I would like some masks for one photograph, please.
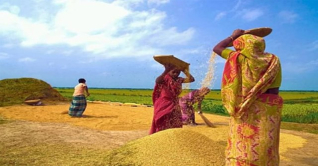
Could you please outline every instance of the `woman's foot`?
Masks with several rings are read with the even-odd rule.
[[[193,122],[190,123],[191,126],[194,126],[199,125],[197,123]]]

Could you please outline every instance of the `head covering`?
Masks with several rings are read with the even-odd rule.
[[[211,90],[207,87],[203,87],[201,88],[200,88],[198,93],[200,93],[198,95],[202,97],[203,97],[209,93],[210,91]]]
[[[241,51],[241,53],[250,57],[252,55],[257,55],[261,56],[264,52],[265,48],[265,42],[263,38],[256,36],[248,34],[247,35],[243,35],[239,37],[235,40],[234,39],[233,44],[234,48],[238,51]]]
[[[239,37],[233,41],[233,45],[235,49],[234,55],[229,57],[225,65],[222,81],[222,100],[225,107],[229,112],[232,116],[240,118],[244,114],[244,110],[246,110],[255,100],[259,95],[265,92],[275,79],[280,69],[280,65],[278,57],[272,54],[264,52],[265,48],[265,42],[263,38],[249,34],[247,34]],[[241,55],[242,60],[237,59]]]

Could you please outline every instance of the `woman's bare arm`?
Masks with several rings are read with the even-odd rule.
[[[87,94],[85,95],[90,96],[90,93],[89,93],[87,85],[85,85],[85,88],[84,86],[86,93]]]
[[[186,76],[186,77],[183,82],[184,83],[190,83],[195,81],[194,77],[191,75],[187,69],[186,68],[183,72]]]
[[[213,50],[216,54],[221,55],[222,51],[228,47],[230,43],[234,41],[235,39],[244,34],[245,31],[240,29],[236,29],[238,30],[234,30],[231,36],[226,38],[217,44],[213,49]]]

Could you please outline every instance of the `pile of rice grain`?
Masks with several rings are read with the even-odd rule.
[[[189,130],[177,129],[168,129],[142,138],[134,141],[130,142],[123,146],[110,152],[105,159],[109,165],[172,165],[176,166],[191,165],[201,166],[206,165],[224,165],[224,161],[225,157],[224,154],[225,146],[216,141],[212,140],[206,136],[194,131]]]

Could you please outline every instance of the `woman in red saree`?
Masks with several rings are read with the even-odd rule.
[[[179,77],[181,71],[173,65],[169,64],[165,65],[165,69],[163,73],[156,79],[156,83],[154,89],[152,98],[154,107],[154,114],[151,128],[149,133],[152,134],[157,132],[163,130],[171,128],[182,128],[181,112],[180,107],[178,103],[178,97],[182,91],[182,83],[189,83],[194,81],[193,76],[186,70],[183,71],[187,78]]]
[[[225,152],[226,158],[226,165],[231,166],[279,166],[279,142],[281,115],[283,100],[278,94],[281,83],[281,66],[278,57],[273,54],[264,52],[265,48],[265,42],[263,38],[249,34],[244,34],[244,30],[239,29],[234,31],[231,36],[223,40],[214,47],[213,51],[226,60],[223,74],[221,91],[223,104],[230,115],[228,144]],[[226,48],[232,41],[235,51]]]

